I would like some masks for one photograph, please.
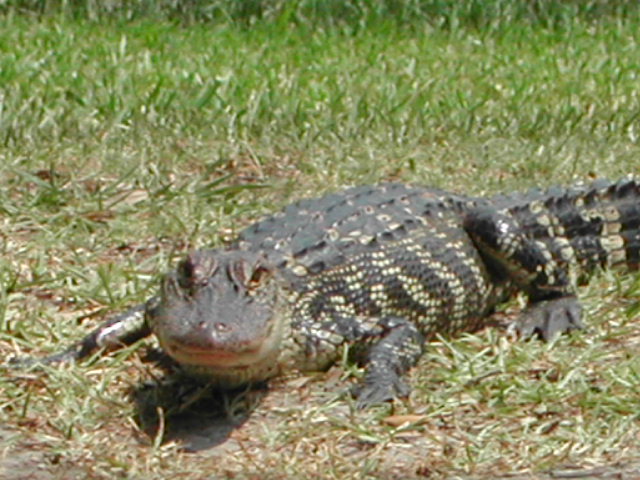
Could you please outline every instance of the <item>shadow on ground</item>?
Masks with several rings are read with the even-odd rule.
[[[233,443],[229,438],[232,432],[242,426],[267,393],[266,386],[259,386],[249,389],[230,391],[220,391],[209,385],[198,383],[180,374],[173,374],[152,383],[146,382],[136,387],[131,393],[136,405],[136,420],[141,430],[148,436],[151,443],[178,442],[184,451],[197,452],[222,447],[226,450],[235,450]]]

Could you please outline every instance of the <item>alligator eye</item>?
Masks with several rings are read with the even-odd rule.
[[[209,279],[213,276],[218,267],[217,260],[211,251],[195,251],[188,254],[186,258],[178,265],[178,276],[181,287],[191,291],[193,288],[205,286],[209,283]]]
[[[258,287],[268,279],[271,275],[271,270],[261,265],[257,265],[254,269],[247,283],[247,288],[251,290]]]

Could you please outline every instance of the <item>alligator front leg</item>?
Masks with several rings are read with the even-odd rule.
[[[355,388],[358,408],[365,408],[371,405],[386,402],[398,397],[407,397],[410,392],[410,388],[403,378],[405,373],[416,364],[423,351],[424,337],[416,328],[415,324],[403,318],[395,317],[389,317],[382,320],[379,324],[383,329],[383,334],[379,340],[370,347],[365,364],[366,369],[363,384]]]
[[[87,357],[100,348],[113,349],[132,344],[136,341],[147,336],[151,333],[145,320],[145,314],[148,304],[155,299],[151,299],[147,304],[141,304],[109,319],[81,340],[63,351],[41,358],[30,357],[26,358],[15,358],[10,360],[10,364],[19,367],[25,367],[36,364],[52,364],[77,361]]]

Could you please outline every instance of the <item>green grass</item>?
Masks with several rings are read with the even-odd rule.
[[[321,2],[247,2],[257,10],[233,9],[234,2],[201,2],[218,7],[184,12],[129,1],[129,9],[106,12],[91,3],[23,2],[0,3],[0,249],[0,351],[4,357],[56,351],[86,333],[108,315],[145,300],[155,291],[159,276],[190,248],[220,244],[253,220],[295,199],[350,185],[394,179],[481,194],[639,172],[639,9],[617,2],[476,2],[330,2],[319,12]],[[44,478],[296,478],[304,475],[319,478],[495,478],[498,474],[540,472],[567,467],[589,468],[640,459],[638,329],[640,282],[636,276],[606,273],[580,291],[589,317],[589,331],[562,338],[550,345],[516,341],[499,328],[434,342],[413,374],[411,401],[358,413],[344,394],[347,367],[316,376],[278,380],[269,394],[215,397],[192,386],[145,389],[143,383],[162,375],[146,358],[149,342],[74,366],[48,368],[45,373],[0,370],[0,476]],[[218,446],[194,453],[182,451],[178,438],[213,434],[223,436]],[[225,411],[235,421],[235,428],[220,420]],[[258,405],[247,419],[241,414],[249,405]]]

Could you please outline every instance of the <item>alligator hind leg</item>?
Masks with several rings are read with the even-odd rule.
[[[585,328],[581,318],[582,312],[582,308],[579,302],[575,296],[566,296],[553,299],[541,301],[531,304],[520,316],[516,321],[515,327],[519,334],[524,337],[528,337],[536,335],[546,341],[550,341],[560,334],[572,330]]]
[[[545,243],[537,241],[526,235],[516,218],[507,211],[484,207],[471,212],[465,220],[464,226],[490,268],[498,280],[511,281],[528,294],[530,303],[516,323],[516,328],[523,337],[536,334],[546,340],[552,340],[557,334],[567,331],[582,328],[582,309],[575,295],[569,279],[568,262],[560,260],[549,249]]]

